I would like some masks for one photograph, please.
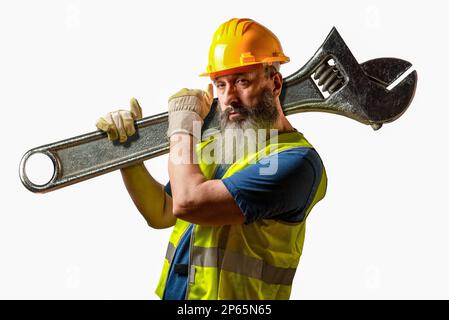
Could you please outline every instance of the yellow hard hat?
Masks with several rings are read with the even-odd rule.
[[[213,37],[209,53],[209,62],[206,72],[200,74],[200,76],[208,76],[215,78],[222,75],[234,73],[246,69],[250,66],[261,64],[270,64],[275,62],[284,63],[288,62],[289,58],[284,54],[279,40],[272,32],[262,25],[250,19],[241,19],[233,18],[219,26]]]

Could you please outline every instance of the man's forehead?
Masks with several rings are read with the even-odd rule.
[[[260,74],[263,69],[258,69],[254,70],[245,72],[238,72],[226,75],[219,76],[214,79],[213,78],[213,82],[216,82],[230,80],[240,77],[255,78]]]

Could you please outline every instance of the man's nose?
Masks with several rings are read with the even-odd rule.
[[[228,87],[227,85],[224,95],[224,103],[226,106],[230,106],[233,103],[239,102],[238,93],[234,85],[229,85]]]

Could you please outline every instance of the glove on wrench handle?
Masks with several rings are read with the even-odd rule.
[[[323,44],[309,61],[299,70],[285,79],[281,96],[281,104],[286,115],[302,112],[314,111],[329,112],[345,116],[378,129],[384,123],[394,121],[404,112],[413,99],[417,78],[416,71],[412,72],[390,91],[387,87],[404,73],[411,65],[406,61],[394,58],[382,58],[371,60],[359,65],[334,27]],[[161,113],[136,121],[136,134],[128,138],[127,143],[110,142],[104,132],[96,131],[32,149],[25,153],[20,164],[19,172],[22,183],[29,191],[44,193],[95,177],[169,152],[169,145],[166,133],[168,126],[168,113]],[[45,184],[39,185],[30,181],[25,172],[27,160],[35,153],[45,154],[52,160],[54,167],[53,177]],[[213,105],[203,124],[202,131],[218,128],[217,99],[214,99]]]

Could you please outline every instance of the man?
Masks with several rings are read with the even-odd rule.
[[[155,181],[142,163],[121,170],[123,179],[131,198],[150,226],[160,228],[175,226],[169,243],[157,292],[162,299],[289,299],[292,283],[302,250],[305,232],[305,220],[312,207],[325,196],[327,182],[324,168],[318,154],[302,135],[292,126],[283,113],[279,98],[282,87],[282,77],[279,71],[279,65],[288,61],[276,36],[262,25],[250,19],[231,19],[221,25],[215,33],[210,50],[207,72],[202,74],[210,77],[217,90],[221,130],[201,141],[196,129],[201,125],[212,104],[213,92],[211,84],[207,91],[183,89],[168,99],[169,125],[167,134],[171,143],[168,166],[170,181],[165,187]],[[97,127],[107,132],[110,139],[124,141],[135,132],[133,121],[142,117],[141,109],[136,100],[131,99],[131,111],[117,111],[108,114],[97,122]]]

